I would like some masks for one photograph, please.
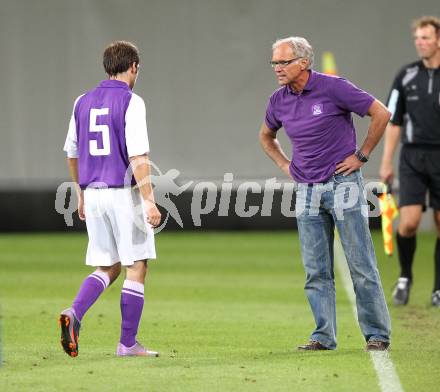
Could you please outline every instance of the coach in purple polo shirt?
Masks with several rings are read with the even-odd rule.
[[[304,350],[324,350],[336,348],[336,322],[333,243],[335,225],[338,230],[351,274],[355,292],[359,324],[366,341],[366,350],[388,350],[390,343],[390,319],[381,284],[375,255],[368,224],[368,208],[360,169],[382,136],[390,116],[385,106],[369,94],[342,78],[326,75],[313,71],[313,49],[305,38],[291,37],[276,41],[273,46],[272,65],[280,87],[270,96],[265,119],[260,132],[260,141],[264,150],[283,172],[298,183],[296,199],[297,220],[303,261],[306,272],[305,290],[313,313],[316,325],[308,343],[297,348]],[[368,114],[371,118],[367,136],[358,150],[356,143],[356,136],[352,118],[352,111],[362,117]],[[292,143],[292,160],[288,158],[277,140],[276,133],[282,126]]]

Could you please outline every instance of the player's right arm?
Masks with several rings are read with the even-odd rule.
[[[267,126],[264,121],[260,130],[259,137],[260,143],[262,147],[265,152],[286,175],[291,179],[290,169],[289,171],[290,161],[287,156],[284,152],[276,136],[276,132],[275,132]]]
[[[384,140],[385,140],[384,149],[379,174],[382,181],[386,183],[392,183],[394,175],[393,163],[393,159],[395,151],[400,139],[401,126],[389,123],[386,128]]]
[[[78,199],[78,215],[81,220],[85,220],[84,205],[84,197],[83,190],[80,188],[78,180],[78,158],[77,137],[75,117],[74,115],[75,107],[78,101],[82,96],[81,94],[75,101],[69,125],[68,133],[65,141],[64,150],[67,154],[67,162],[70,174],[72,179],[75,184],[75,187]]]
[[[84,221],[85,220],[84,205],[84,196],[83,191],[80,187],[78,181],[78,158],[72,158],[68,157],[67,160],[69,171],[72,179],[75,184],[75,187],[78,199],[78,214],[80,219]]]
[[[386,183],[392,183],[394,175],[393,164],[393,159],[396,148],[400,140],[401,127],[403,123],[404,115],[406,111],[406,107],[402,85],[402,79],[405,72],[405,66],[396,76],[389,95],[387,105],[391,115],[390,121],[386,127],[384,140],[385,142],[379,174],[382,181]]]

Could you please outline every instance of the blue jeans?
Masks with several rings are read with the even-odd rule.
[[[334,229],[336,224],[348,264],[356,296],[356,302],[359,324],[366,341],[373,339],[389,342],[390,336],[390,319],[382,288],[368,222],[368,205],[365,197],[362,176],[359,170],[347,176],[335,175],[323,184],[313,184],[299,183],[296,198],[296,212],[302,256],[306,274],[305,291],[315,319],[316,327],[310,338],[331,349],[336,348],[336,318],[334,268]]]

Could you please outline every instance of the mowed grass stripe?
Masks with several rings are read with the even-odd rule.
[[[396,372],[396,371],[388,350],[384,352],[370,352],[370,357],[377,375],[379,385],[382,392],[404,392],[399,377]],[[348,297],[352,308],[354,319],[358,320],[358,314],[356,304],[356,297],[351,279],[350,272],[341,242],[340,242],[339,238],[336,238],[334,247],[335,251],[335,262],[338,272],[341,277],[343,285]]]
[[[82,280],[91,270],[82,264],[87,240],[83,234],[9,235],[0,237],[0,288],[3,312],[4,358],[6,362],[0,372],[0,391],[44,391],[59,390],[59,385],[74,385],[76,390],[130,390],[166,391],[247,390],[282,391],[296,389],[303,391],[379,391],[375,373],[363,346],[357,324],[353,318],[349,301],[337,279],[338,323],[338,350],[327,353],[298,353],[295,346],[306,341],[313,327],[313,320],[303,292],[304,273],[300,257],[298,239],[294,232],[258,233],[176,233],[160,233],[157,242],[159,259],[151,264],[146,292],[146,303],[139,336],[141,341],[162,352],[160,359],[114,358],[114,351],[119,335],[119,298],[122,278],[109,289],[85,317],[80,337],[80,356],[75,359],[68,358],[60,348],[56,319],[58,312],[71,302]],[[434,335],[423,330],[419,319],[408,316],[404,310],[394,314],[395,341],[393,345],[393,359],[399,374],[407,369],[408,353],[407,344],[414,336],[411,325],[415,324],[427,340]],[[437,374],[432,371],[427,374],[422,366],[404,374],[402,382],[406,390],[426,390],[439,381]],[[426,297],[415,295],[414,306],[427,326],[438,326],[437,314],[426,306]],[[419,351],[414,358],[418,366],[425,362],[428,373],[440,359],[434,343]],[[391,289],[397,269],[393,260],[381,260],[380,267],[387,291]],[[422,279],[431,282],[432,274],[415,272]],[[432,241],[432,236],[426,236],[426,243]]]

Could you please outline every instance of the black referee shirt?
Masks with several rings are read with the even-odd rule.
[[[421,60],[405,66],[400,70],[395,79],[391,89],[388,100],[388,109],[392,112],[391,123],[403,127],[403,132],[401,132],[401,141],[405,144],[434,145],[440,145],[440,67],[435,69],[427,69]]]

